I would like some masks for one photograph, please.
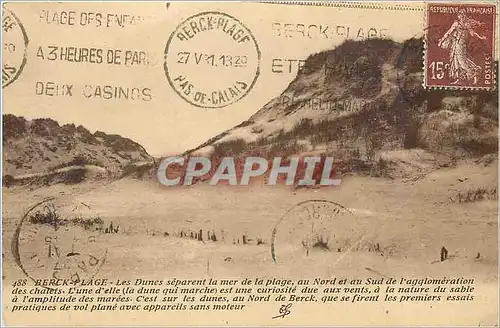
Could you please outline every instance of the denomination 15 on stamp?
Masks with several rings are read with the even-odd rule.
[[[487,4],[445,3],[429,3],[427,7],[427,15],[425,35],[426,48],[424,62],[424,86],[431,87],[466,88],[479,89],[493,89],[495,82],[495,28],[496,6]]]

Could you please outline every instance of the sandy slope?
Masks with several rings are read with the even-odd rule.
[[[242,187],[196,185],[190,188],[166,189],[150,182],[126,179],[107,184],[84,184],[71,187],[59,185],[31,191],[27,194],[25,189],[4,189],[4,278],[7,282],[22,277],[22,273],[13,262],[9,249],[15,225],[26,208],[47,196],[56,196],[63,199],[72,199],[89,204],[107,223],[112,221],[120,226],[120,234],[104,234],[99,243],[108,250],[108,257],[99,277],[118,278],[192,276],[235,277],[374,276],[463,276],[476,278],[482,294],[478,302],[489,302],[474,318],[481,318],[491,323],[496,320],[497,256],[497,204],[495,200],[485,200],[472,203],[455,203],[450,200],[461,190],[496,187],[497,167],[495,162],[486,168],[466,163],[458,168],[442,169],[414,182],[376,178],[346,177],[340,187],[293,191],[289,188],[264,186]],[[354,247],[347,251],[314,251],[308,256],[294,257],[293,261],[286,261],[286,256],[277,264],[272,262],[270,251],[271,231],[284,213],[299,202],[312,199],[325,199],[337,202],[353,210],[353,216],[336,219],[329,227],[336,238],[331,240],[331,246],[341,240]],[[180,231],[197,231],[199,229],[216,231],[219,240],[215,243],[210,241],[201,242],[171,236]],[[244,245],[233,244],[244,234],[251,239],[261,238],[265,243]],[[451,259],[439,262],[439,251],[443,245],[450,251]],[[285,239],[277,247],[283,248],[301,241]],[[368,245],[380,244],[380,252],[368,251]]]

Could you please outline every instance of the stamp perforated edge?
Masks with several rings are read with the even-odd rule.
[[[260,48],[255,37],[249,28],[238,19],[233,16],[223,12],[219,11],[203,11],[188,17],[182,20],[181,22],[176,28],[170,35],[167,41],[164,52],[164,56],[168,55],[168,50],[169,48],[175,33],[178,30],[179,26],[191,19],[201,15],[208,14],[217,14],[229,17],[237,22],[246,29],[249,34],[250,35],[256,49],[257,55],[257,66],[255,76],[250,84],[249,88],[242,97],[235,101],[237,102],[246,97],[255,85],[260,75],[261,71],[260,67],[262,55]],[[172,81],[168,71],[167,62],[165,57],[164,64],[163,68],[168,82],[174,91],[176,93],[184,100],[188,103],[194,106],[199,108],[210,109],[216,109],[223,108],[228,106],[234,102],[227,104],[220,106],[201,106],[189,100],[182,96],[176,88]]]
[[[427,78],[427,52],[428,48],[427,45],[428,6],[436,4],[452,4],[456,2],[433,1],[431,2],[425,2],[425,12],[423,22],[423,29],[424,33],[423,40],[423,51],[422,66],[423,74],[422,87],[426,90],[461,90],[468,91],[477,90],[492,91],[496,90],[497,85],[496,85],[498,65],[494,64],[493,74],[492,78],[493,82],[492,86],[488,87],[453,86],[429,86],[426,84]],[[499,13],[499,3],[487,1],[479,2],[460,1],[455,4],[465,5],[469,4],[476,5],[482,5],[487,4],[496,6],[495,7],[494,21],[492,41],[492,57],[494,61],[498,61],[496,55],[498,52],[498,34],[497,36],[499,19],[498,17]]]
[[[358,1],[260,1],[260,3],[272,4],[289,5],[295,5],[327,7],[348,8],[370,9],[385,10],[415,11],[424,11],[425,7],[424,3],[411,3],[413,2],[401,3],[373,2],[365,1],[362,2]]]

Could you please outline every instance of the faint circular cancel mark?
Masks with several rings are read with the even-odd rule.
[[[336,226],[339,219],[347,217],[352,214],[350,210],[341,205],[331,201],[325,200],[307,200],[296,205],[287,211],[278,222],[272,232],[271,245],[271,255],[274,262],[278,264],[278,259],[282,260],[294,260],[301,257],[308,256],[311,251],[318,250],[331,250],[335,236]]]
[[[27,56],[28,38],[24,27],[16,15],[11,11],[3,7],[2,22],[2,86],[4,88],[16,81],[22,72],[27,60]]]
[[[72,284],[78,285],[85,280],[92,279],[98,273],[105,261],[107,252],[99,243],[104,222],[87,204],[80,202],[72,202],[68,204],[59,202],[52,196],[31,207],[26,211],[16,229],[12,243],[12,251],[16,264],[20,267],[24,274],[34,281],[48,279],[66,280]]]
[[[260,62],[261,54],[257,43],[250,30],[237,19],[225,13],[211,11],[196,14],[183,21],[170,36],[165,48],[164,67],[165,73],[169,83],[178,95],[193,106],[204,108],[222,108],[239,101],[247,95],[255,84],[260,73]]]

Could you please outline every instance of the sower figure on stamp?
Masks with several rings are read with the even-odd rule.
[[[449,49],[449,73],[452,80],[451,84],[456,84],[463,80],[473,80],[475,85],[477,82],[477,76],[480,70],[481,72],[481,67],[472,61],[467,55],[467,45],[468,35],[476,37],[484,41],[487,37],[479,35],[473,28],[480,27],[483,23],[466,16],[464,13],[458,13],[457,18],[448,30],[438,42],[438,46],[444,49]]]

